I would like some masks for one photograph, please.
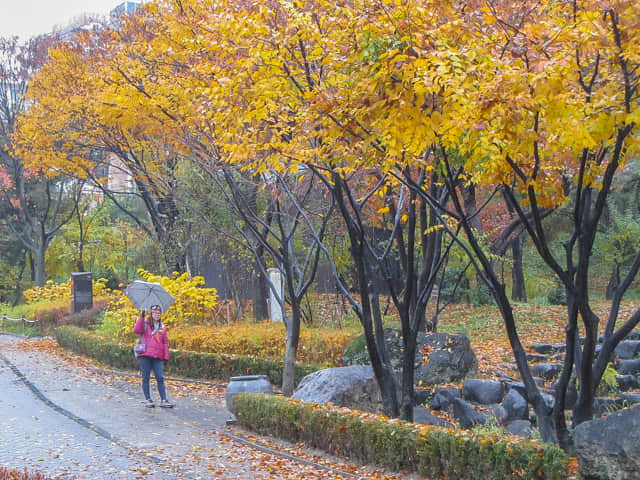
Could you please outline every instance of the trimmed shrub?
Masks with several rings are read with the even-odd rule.
[[[167,365],[166,374],[184,377],[227,381],[232,376],[255,375],[267,375],[271,383],[275,385],[282,385],[282,379],[283,361],[265,360],[251,356],[239,356],[171,350],[171,358]],[[106,365],[119,369],[138,370],[138,365],[133,353],[134,343],[116,343],[81,328],[70,326],[63,326],[55,330],[56,339],[60,345],[78,354],[92,358]],[[314,366],[296,365],[296,383],[309,373],[318,369]]]
[[[302,402],[284,397],[259,394],[240,394],[233,397],[233,405],[241,425],[260,434],[272,435],[295,443],[301,441],[308,445],[339,456],[348,457],[365,464],[372,463],[398,471],[412,471],[431,478],[452,479],[467,479],[490,478],[494,480],[520,479],[553,480],[567,478],[568,458],[558,446],[518,437],[478,434],[415,424],[357,411]]]

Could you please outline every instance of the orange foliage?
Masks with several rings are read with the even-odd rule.
[[[259,356],[266,359],[280,360],[284,357],[285,345],[285,328],[283,324],[266,321],[258,323],[243,323],[222,327],[200,326],[187,326],[175,329],[171,331],[172,343],[175,348],[203,352]],[[341,362],[341,358],[346,347],[360,332],[357,328],[350,328],[337,330],[303,327],[300,336],[300,342],[298,352],[298,361],[309,364],[318,364],[326,366],[338,366]]]

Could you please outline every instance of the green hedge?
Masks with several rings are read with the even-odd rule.
[[[256,357],[236,356],[172,350],[170,360],[167,364],[165,372],[169,375],[193,378],[227,381],[230,377],[248,375],[267,375],[271,383],[278,386],[282,384],[283,362],[264,360]],[[137,369],[138,365],[133,353],[133,344],[114,343],[87,330],[72,326],[62,326],[55,330],[56,339],[60,345],[78,354],[86,356],[117,369]],[[315,366],[296,365],[296,383],[300,381],[304,376],[316,370]]]
[[[418,425],[338,408],[302,402],[279,396],[258,394],[241,394],[233,397],[233,403],[239,423],[245,428],[293,442],[300,442],[342,457],[348,457],[364,464],[375,464],[397,471],[412,471],[430,478],[455,479],[540,479],[551,480],[567,478],[568,458],[558,446],[506,436],[476,434],[431,426]]]

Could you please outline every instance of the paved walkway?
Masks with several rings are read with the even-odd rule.
[[[305,464],[268,452],[260,451],[233,440],[233,431],[226,428],[226,421],[232,418],[224,405],[224,389],[191,388],[188,384],[168,381],[167,385],[170,397],[177,405],[174,409],[146,408],[141,404],[142,395],[138,379],[101,373],[80,363],[49,353],[55,346],[51,340],[26,340],[0,334],[0,433],[0,466],[19,469],[28,468],[61,478],[94,479],[202,479],[206,478],[241,479],[347,478],[338,472],[321,469],[311,461]],[[156,399],[155,382],[152,376],[151,387]],[[344,466],[350,472],[356,467]]]

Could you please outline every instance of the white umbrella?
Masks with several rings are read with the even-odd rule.
[[[158,283],[135,280],[127,287],[124,293],[127,298],[140,310],[150,310],[150,306],[159,305],[162,309],[164,313],[175,301],[174,297],[170,294]]]

